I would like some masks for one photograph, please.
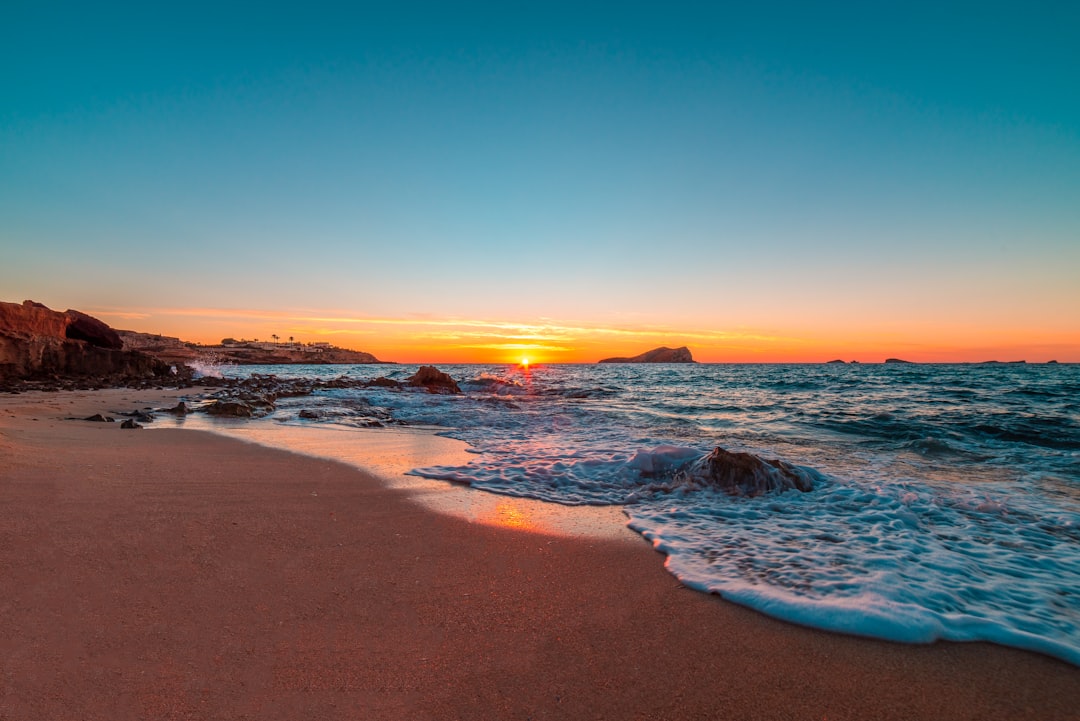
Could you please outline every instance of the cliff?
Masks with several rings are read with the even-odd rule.
[[[0,380],[58,377],[119,377],[127,379],[171,376],[170,365],[143,353],[123,350],[123,343],[117,332],[100,320],[73,309],[62,313],[30,300],[21,304],[0,302]]]
[[[598,363],[694,363],[691,353],[686,346],[674,349],[663,347],[654,349],[633,357],[619,357],[603,359]]]
[[[140,350],[171,363],[189,363],[198,359],[218,363],[244,365],[300,364],[369,364],[384,363],[369,353],[339,348],[332,346],[288,342],[276,343],[264,343],[232,340],[218,345],[203,345],[181,341],[177,338],[131,331],[119,331],[125,349]]]

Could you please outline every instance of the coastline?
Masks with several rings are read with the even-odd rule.
[[[554,535],[435,513],[413,499],[414,490],[394,486],[344,463],[263,447],[195,430],[126,431],[113,424],[67,421],[64,417],[169,405],[194,391],[119,390],[0,395],[0,564],[7,588],[1,600],[8,627],[0,638],[0,718],[357,718],[796,718],[1073,719],[1080,702],[1077,669],[1054,659],[983,643],[907,646],[804,629],[681,587],[645,542]]]

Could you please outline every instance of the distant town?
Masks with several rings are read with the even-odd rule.
[[[384,363],[371,354],[337,347],[328,342],[299,342],[293,336],[285,340],[273,334],[270,341],[263,340],[226,337],[217,345],[203,345],[184,341],[173,337],[129,331],[118,331],[123,341],[125,349],[145,352],[167,361],[185,363],[197,360],[211,360],[215,362],[241,365],[286,364],[353,364]]]

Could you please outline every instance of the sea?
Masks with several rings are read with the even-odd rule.
[[[752,364],[554,364],[550,365],[441,365],[463,389],[461,395],[435,395],[419,389],[347,388],[320,390],[314,396],[280,399],[273,414],[255,423],[362,428],[399,425],[426,427],[468,444],[470,462],[464,465],[413,468],[409,473],[496,493],[568,505],[621,506],[629,526],[666,555],[666,568],[685,585],[797,624],[900,642],[985,641],[1048,654],[1080,667],[1080,364]],[[799,466],[814,479],[813,489],[738,496],[687,480],[682,470],[717,447]],[[411,365],[312,366],[225,366],[206,371],[232,377],[271,373],[283,378],[406,379],[419,368]]]

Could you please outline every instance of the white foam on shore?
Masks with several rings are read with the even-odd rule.
[[[769,498],[746,499],[699,491],[693,499],[661,499],[628,507],[631,525],[668,556],[666,567],[687,586],[721,596],[776,617],[817,628],[910,643],[927,643],[937,640],[988,641],[1044,653],[1080,666],[1080,610],[1077,605],[1080,559],[1070,542],[1080,520],[1072,514],[1035,517],[1019,498],[992,501],[923,488],[897,487],[866,488],[832,481],[808,493],[788,492]]]

